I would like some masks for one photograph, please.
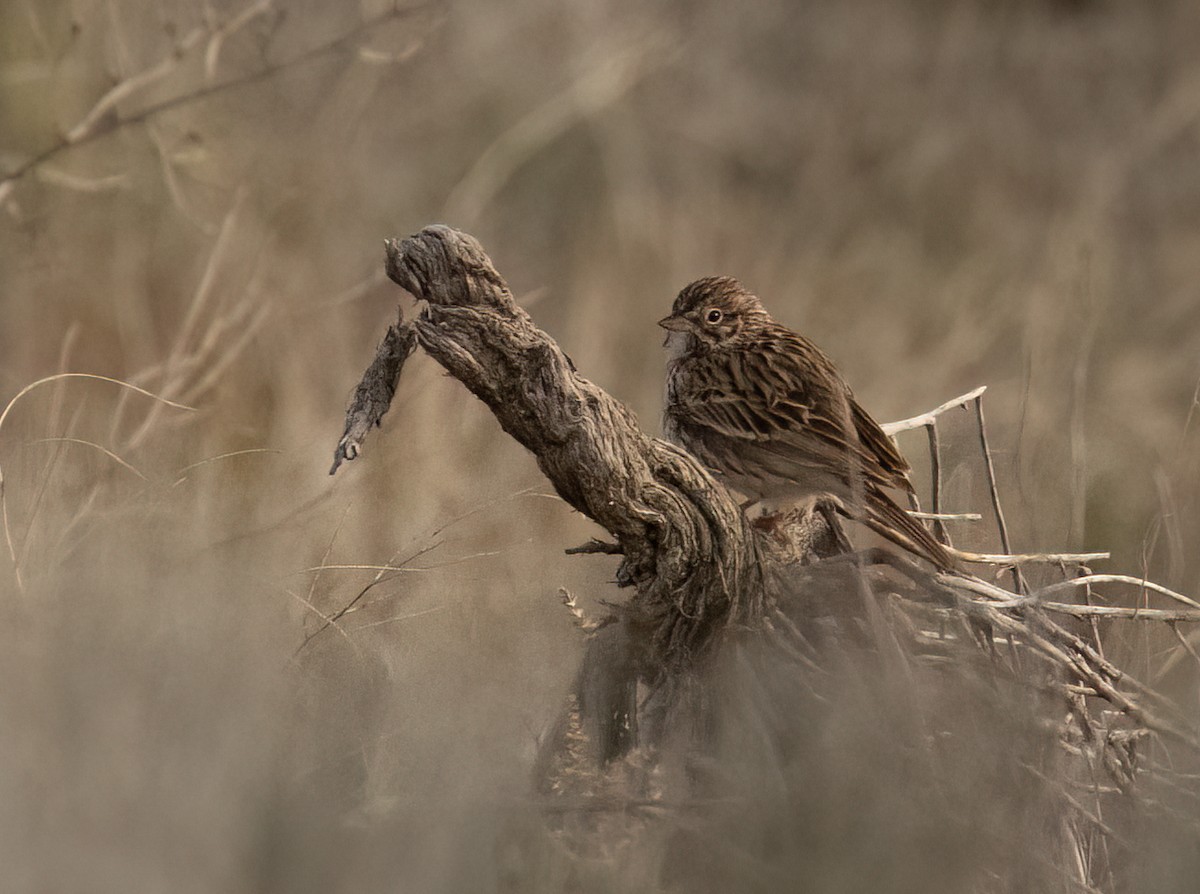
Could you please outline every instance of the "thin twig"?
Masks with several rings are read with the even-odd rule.
[[[568,555],[586,555],[591,554],[614,555],[622,555],[622,547],[618,544],[593,538],[586,543],[565,549],[564,553]]]
[[[1197,669],[1200,669],[1200,655],[1187,637],[1180,632],[1176,623],[1170,623],[1169,626],[1174,636],[1179,642],[1181,648],[1176,650],[1166,658],[1158,670],[1156,677],[1163,680],[1180,660],[1180,654],[1184,653],[1191,657],[1196,665]]]
[[[385,575],[392,573],[413,572],[445,567],[481,557],[498,554],[500,552],[474,554],[456,559],[440,565],[423,568],[410,567],[409,563],[418,559],[442,545],[444,541],[436,538],[447,529],[480,512],[506,501],[524,496],[551,497],[530,487],[507,496],[489,501],[450,519],[438,526],[428,537],[432,542],[403,559],[397,560],[399,550],[391,561],[383,565],[331,565],[325,564],[304,570],[305,573],[319,573],[323,570],[333,569],[348,570],[373,570],[377,572],[373,579],[366,585],[341,609],[331,616],[333,622],[338,620],[355,609],[368,592],[385,579]],[[324,626],[308,635],[297,649],[295,655],[304,649],[313,638],[323,631]]]
[[[977,564],[984,564],[1008,566],[1015,566],[1029,564],[1047,564],[1070,563],[1086,565],[1092,562],[1109,559],[1112,555],[1107,552],[1083,553],[1034,553],[1012,554],[991,554],[975,553],[955,550],[955,555],[965,561]]]
[[[318,635],[353,609],[368,592],[383,580],[389,568],[385,568],[379,570],[374,579],[362,588],[346,605],[329,617],[321,627],[309,634],[297,648],[294,654],[298,654]],[[418,550],[405,559],[401,560],[400,565],[404,565],[428,553],[442,545],[443,541],[438,540]]]
[[[1097,619],[1094,617],[1090,619],[1090,627],[1093,639],[1097,652],[1103,656],[1104,652]],[[1089,606],[1094,605],[1093,598],[1093,594],[1090,583],[1084,587],[1084,596],[1085,604]],[[1066,563],[1062,563],[1062,568],[1064,579],[1070,579],[1070,575],[1067,572]]]
[[[443,605],[439,605],[424,610],[396,616],[377,621],[371,622],[354,627],[353,632],[357,632],[391,623],[408,620],[447,610],[447,606]]]
[[[331,535],[324,554],[321,561],[321,566],[323,567],[331,554],[337,538],[348,516],[353,504],[348,502],[340,518]],[[320,577],[321,571],[319,567],[310,583],[308,595],[309,601],[313,600],[316,588]]]
[[[939,437],[936,420],[932,420],[925,426],[928,436],[931,467],[932,515],[934,522],[933,528],[935,537],[947,546],[953,546],[948,531],[941,518],[942,506],[942,479],[941,456]]]
[[[55,437],[32,440],[30,444],[47,443],[72,443],[91,447],[101,452],[114,461],[143,480],[149,482],[149,477],[113,451],[97,443],[83,439],[70,437]]]
[[[882,429],[890,436],[925,426],[935,421],[937,417],[950,410],[961,407],[966,407],[971,401],[979,398],[986,390],[988,386],[980,386],[972,391],[955,398],[930,411],[910,418],[883,424]]]
[[[176,473],[178,477],[173,483],[171,487],[177,487],[189,479],[188,473],[193,470],[221,460],[239,456],[254,454],[282,454],[283,450],[268,448],[250,448],[225,453],[202,460],[185,466]]]
[[[1090,574],[1045,586],[1036,591],[1031,598],[1037,601],[1054,593],[1069,590],[1075,587],[1099,583],[1124,583],[1163,595],[1191,608],[1200,609],[1200,602],[1149,580],[1120,574]]]
[[[1038,601],[1038,606],[1046,611],[1073,616],[1079,618],[1103,618],[1157,621],[1167,622],[1173,625],[1178,622],[1200,623],[1200,611],[1151,609],[1135,607],[1070,604]]]
[[[1008,555],[1013,552],[1011,546],[998,492],[997,481],[991,452],[988,443],[984,414],[982,404],[982,389],[974,398],[977,417],[981,448],[984,456],[992,504],[996,518],[1003,552]],[[1014,563],[1012,569],[1014,584],[1017,592],[1023,594],[1028,591],[1018,563]]]
[[[289,589],[282,590],[297,601],[323,621],[322,630],[331,627],[344,638],[355,651],[359,651],[359,647],[352,639],[347,631],[338,624],[336,617],[331,618],[319,610],[311,601]],[[304,644],[308,643],[307,639],[293,654],[293,658],[298,655]]]
[[[323,564],[304,569],[295,573],[319,573],[328,570],[376,571],[382,573],[417,573],[440,570],[480,558],[490,558],[504,554],[505,550],[493,550],[474,553],[433,565],[417,566],[386,564]]]

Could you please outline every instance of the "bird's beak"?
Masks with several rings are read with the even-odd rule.
[[[684,317],[675,315],[671,315],[658,321],[658,325],[666,330],[678,332],[684,332],[688,331],[692,328],[690,322]]]

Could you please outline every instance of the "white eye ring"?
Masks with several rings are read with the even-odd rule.
[[[716,308],[712,308],[707,313],[705,317],[706,321],[710,324],[714,324],[719,323],[723,316],[722,311]]]

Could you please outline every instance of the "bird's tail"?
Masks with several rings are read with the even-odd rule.
[[[861,521],[878,534],[917,556],[931,562],[939,571],[961,572],[960,565],[948,547],[937,540],[923,524],[903,510],[886,493],[871,488],[866,495],[865,508]]]

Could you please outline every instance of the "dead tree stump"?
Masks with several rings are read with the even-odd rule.
[[[392,325],[355,395],[332,469],[358,455],[363,438],[387,410],[405,361],[417,344],[488,406],[506,432],[530,450],[561,498],[609,531],[615,544],[595,543],[578,551],[620,554],[619,579],[633,595],[595,630],[570,700],[538,763],[538,788],[563,803],[587,798],[585,832],[596,830],[595,802],[613,801],[619,830],[632,803],[663,803],[650,752],[681,736],[692,744],[678,751],[689,795],[720,789],[693,756],[725,748],[735,761],[765,742],[764,763],[799,752],[771,772],[792,784],[795,804],[825,784],[821,763],[861,749],[873,761],[902,754],[914,779],[876,778],[881,787],[897,786],[901,801],[918,793],[912,823],[940,822],[940,808],[965,847],[981,846],[977,869],[966,864],[948,890],[1028,891],[1066,882],[1088,890],[1113,889],[1122,860],[1109,852],[1122,837],[1097,817],[1128,794],[1139,771],[1170,782],[1157,796],[1200,800],[1193,777],[1175,768],[1200,763],[1200,741],[1192,715],[1107,661],[1098,645],[1050,619],[1050,613],[1190,623],[1200,621],[1197,602],[1158,587],[1186,608],[1166,612],[1046,601],[1083,577],[1019,593],[976,578],[932,574],[886,549],[835,557],[837,539],[818,514],[794,520],[785,537],[749,525],[734,496],[686,451],[642,432],[631,411],[581,375],[554,341],[532,323],[475,239],[445,226],[432,226],[409,238],[386,242],[387,275],[423,303],[417,317]],[[983,773],[975,756],[1006,736],[995,767]],[[702,861],[685,863],[675,876],[714,883]],[[1047,820],[1021,834],[1019,812],[1033,803]],[[1023,792],[1031,789],[1000,812],[986,806],[994,791]],[[988,821],[1002,815],[995,840],[976,834],[970,823]],[[749,827],[736,816],[711,835],[737,834]],[[831,744],[813,733],[824,725],[850,737]],[[1026,874],[1005,873],[1005,860],[1027,860]],[[1007,558],[1020,561],[1063,561],[1049,554]],[[1119,575],[1095,575],[1097,582],[1131,582]],[[1143,739],[1159,749],[1145,764]],[[762,832],[767,842],[784,817]],[[1088,852],[1088,865],[1068,856]],[[730,680],[744,681],[731,695]]]

